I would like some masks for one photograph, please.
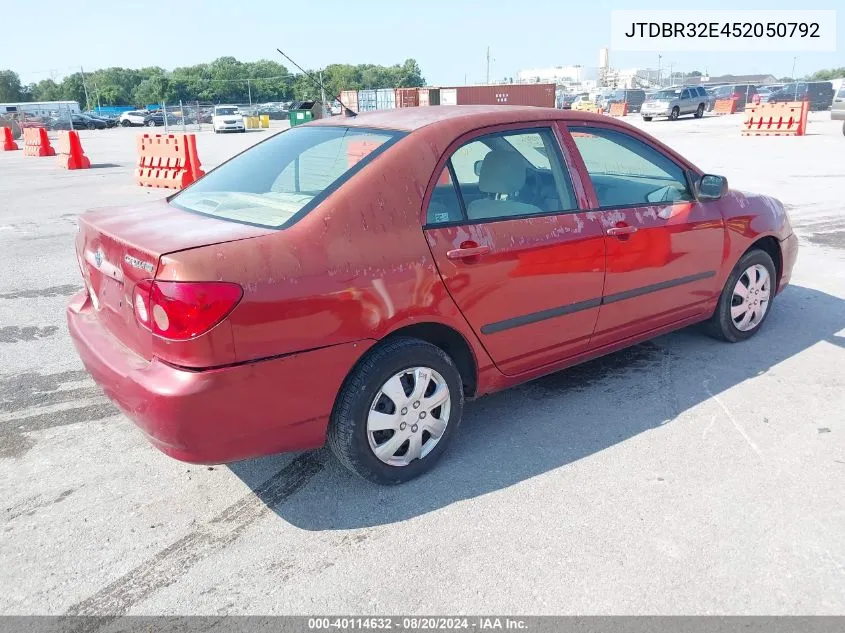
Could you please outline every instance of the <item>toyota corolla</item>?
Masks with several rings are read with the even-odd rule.
[[[798,246],[783,205],[773,198],[730,190],[724,177],[707,173],[668,147],[624,122],[589,113],[525,107],[445,106],[403,109],[324,119],[282,132],[240,154],[165,201],[81,215],[75,248],[86,287],[70,301],[67,318],[74,345],[91,375],[158,448],[175,458],[198,463],[221,463],[278,452],[330,447],[347,468],[378,483],[400,483],[421,474],[439,459],[458,430],[466,401],[698,322],[723,341],[740,342],[761,330],[776,296],[788,284]]]

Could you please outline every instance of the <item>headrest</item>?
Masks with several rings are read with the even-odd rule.
[[[526,172],[523,160],[517,152],[493,150],[484,157],[480,171],[479,182],[479,190],[484,193],[503,194],[514,194],[522,188],[526,179]]]

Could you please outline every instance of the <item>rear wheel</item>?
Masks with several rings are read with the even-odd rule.
[[[123,127],[128,127],[132,125],[130,121],[126,120],[124,120],[120,122],[120,125]]]
[[[698,107],[694,115],[695,118],[702,118],[704,114],[705,107],[703,103],[698,105]]]
[[[150,119],[146,124],[149,127],[155,127],[156,125],[156,124],[155,120]]]
[[[673,121],[678,119],[680,115],[680,112],[679,107],[675,106],[677,107],[672,108],[672,109],[668,118]]]
[[[723,288],[716,310],[707,324],[708,331],[712,336],[730,342],[736,342],[748,339],[759,330],[769,313],[776,289],[776,272],[774,264],[769,254],[761,250],[752,250],[745,254],[736,265]]]
[[[353,370],[341,391],[332,414],[328,432],[328,444],[341,463],[360,476],[379,484],[402,484],[428,471],[441,456],[456,431],[461,419],[463,404],[463,393],[461,377],[452,359],[440,348],[421,340],[403,337],[390,340],[371,350]]]

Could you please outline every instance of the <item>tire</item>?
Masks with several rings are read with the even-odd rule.
[[[131,122],[127,120],[124,120],[120,122],[120,125],[123,127],[129,127],[133,124]]]
[[[648,122],[652,121],[653,117],[649,116],[644,116],[642,117],[644,121]]]
[[[675,106],[670,113],[669,117],[668,118],[673,121],[677,120],[680,116],[680,112],[679,107]]]
[[[703,103],[698,105],[698,107],[694,115],[695,118],[702,118],[704,115],[705,107]]]
[[[845,134],[845,122],[843,122],[843,125],[842,130],[844,136]]]
[[[147,127],[154,127],[157,125],[155,121],[153,120],[149,120],[146,124]]]
[[[460,424],[463,406],[463,391],[460,373],[451,358],[437,346],[415,338],[399,337],[381,343],[368,352],[347,377],[334,406],[328,429],[328,445],[341,463],[354,473],[377,484],[388,485],[404,483],[427,472],[443,454]],[[431,399],[441,389],[447,389],[448,402],[426,409],[423,397],[414,402],[423,403],[418,410],[413,401],[401,399],[411,397],[419,381],[411,371],[421,369],[428,371],[424,389]],[[371,431],[369,418],[375,415],[389,421],[390,428]],[[438,438],[424,427],[433,422],[441,422],[440,416],[445,416],[446,424]],[[409,459],[408,452],[415,437],[420,444],[420,458]],[[396,386],[402,389],[401,397],[388,398],[386,391],[396,392]],[[375,448],[387,449],[381,459],[375,454]],[[385,455],[397,464],[391,464],[384,460]],[[398,463],[408,459],[408,464]],[[436,389],[429,393],[433,384]]]
[[[777,279],[775,266],[769,254],[762,250],[755,249],[746,253],[738,262],[729,276],[720,296],[715,312],[706,325],[708,333],[715,338],[733,343],[746,340],[758,332],[769,315],[776,290]],[[742,298],[733,292],[739,283],[746,287],[749,280],[748,271],[754,268],[758,273],[762,267],[768,275],[768,289],[766,293],[765,305],[762,304],[764,294],[763,290],[751,296],[758,301],[757,308],[763,307],[762,317],[757,320],[753,318],[745,327],[741,327],[745,312],[740,312]],[[732,316],[733,308],[739,308],[737,317]],[[734,319],[739,318],[739,325]],[[758,313],[752,308],[752,312]]]

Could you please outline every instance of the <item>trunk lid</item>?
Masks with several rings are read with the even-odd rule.
[[[152,358],[152,334],[137,323],[134,315],[133,296],[135,284],[141,280],[154,278],[162,256],[170,253],[215,244],[254,237],[270,233],[273,229],[251,226],[191,213],[174,207],[163,200],[153,203],[124,208],[91,211],[79,216],[76,249],[80,268],[96,314],[102,325],[127,347],[148,360]]]

